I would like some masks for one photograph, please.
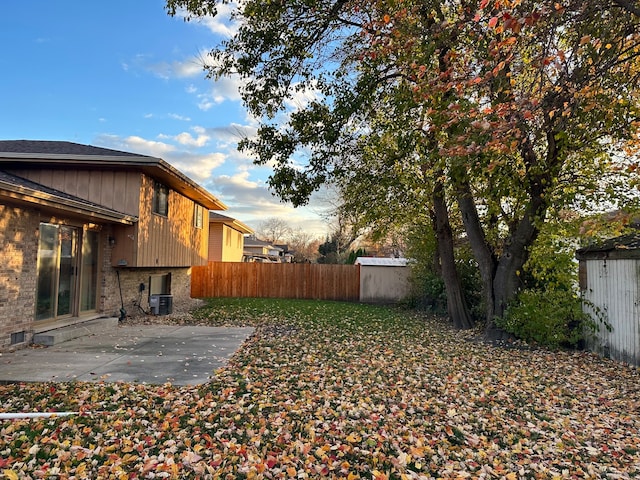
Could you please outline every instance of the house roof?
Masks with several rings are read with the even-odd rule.
[[[243,223],[233,218],[214,212],[210,211],[209,214],[209,223],[221,223],[226,225],[244,234],[251,234],[255,232],[252,229]]]
[[[597,244],[591,245],[577,250],[576,255],[577,259],[598,258],[608,258],[612,259],[619,258],[640,258],[640,230],[629,234],[609,239]]]
[[[405,258],[392,258],[370,257],[357,257],[355,263],[356,265],[371,266],[403,266],[401,267],[407,266],[408,260]]]
[[[63,141],[19,140],[5,140],[0,142],[0,169],[3,165],[26,168],[49,166],[50,167],[82,168],[132,170],[138,170],[163,183],[206,208],[210,210],[227,210],[226,205],[194,181],[162,159],[156,157]]]
[[[246,248],[259,247],[268,248],[272,250],[279,251],[283,251],[283,249],[277,246],[270,242],[262,240],[249,236],[244,238],[244,247]]]
[[[137,217],[113,210],[86,200],[45,186],[0,170],[0,198],[10,198],[14,201],[30,203],[36,202],[40,205],[54,209],[61,209],[67,212],[73,212],[81,216],[130,225],[138,221]]]

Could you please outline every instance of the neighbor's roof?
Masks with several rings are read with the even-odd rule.
[[[357,257],[355,263],[356,265],[371,266],[407,266],[408,262],[407,258],[392,258],[370,257]]]
[[[209,223],[222,223],[244,234],[252,234],[255,232],[250,227],[239,221],[233,218],[214,212],[209,211]]]
[[[67,213],[72,212],[82,216],[130,225],[138,221],[137,217],[126,214],[57,190],[0,170],[0,198],[9,198],[13,201],[31,203],[37,203],[41,206],[57,210],[63,210]]]
[[[63,141],[17,140],[5,140],[0,142],[0,168],[7,165],[21,168],[50,166],[54,167],[91,168],[116,168],[120,170],[139,170],[172,188],[186,197],[197,202],[209,210],[227,210],[226,205],[202,187],[165,161],[160,158],[127,152]]]
[[[257,247],[268,248],[272,250],[279,251],[283,251],[282,247],[279,247],[270,242],[258,239],[254,237],[250,236],[245,236],[244,241],[244,247],[247,248]]]
[[[577,250],[576,255],[577,259],[596,258],[608,258],[612,259],[619,258],[640,258],[640,231],[609,239],[597,244],[591,245]]]

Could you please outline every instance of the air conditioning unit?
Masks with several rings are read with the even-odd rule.
[[[149,296],[149,302],[150,310],[152,315],[166,315],[172,313],[172,305],[173,295],[155,294]]]
[[[159,295],[150,295],[149,298],[149,303],[150,311],[152,315],[159,315]]]

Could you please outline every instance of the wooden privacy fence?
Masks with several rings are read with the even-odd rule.
[[[195,298],[218,297],[257,297],[334,300],[343,301],[359,301],[360,279],[360,268],[355,265],[341,265],[274,263],[209,262],[206,266],[192,267],[191,296]]]

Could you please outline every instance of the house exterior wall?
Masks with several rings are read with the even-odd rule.
[[[145,311],[149,311],[148,296],[151,275],[171,274],[171,293],[174,305],[190,299],[191,267],[117,268],[112,266],[115,247],[110,240],[121,225],[101,224],[91,224],[100,231],[99,240],[100,249],[98,259],[100,267],[98,271],[96,309],[76,316],[62,318],[52,322],[35,321],[35,309],[37,292],[39,227],[41,222],[64,224],[80,228],[87,224],[87,220],[30,205],[14,204],[3,201],[0,206],[0,352],[16,348],[22,348],[31,342],[35,333],[101,316],[119,316],[121,307],[120,290],[125,309],[130,314],[139,313],[138,301]],[[145,289],[140,296],[139,284],[145,284]]]
[[[243,250],[250,254],[261,255],[268,255],[269,253],[269,248],[265,246],[249,246],[245,245]]]
[[[223,229],[223,235],[224,243],[222,261],[227,262],[241,262],[243,257],[244,235],[236,230],[224,224]]]
[[[169,192],[169,211],[166,217],[152,213],[154,179],[140,172],[134,171],[90,170],[25,168],[6,170],[27,179],[120,212],[139,217],[138,225],[128,226],[118,226],[114,231],[115,244],[113,259],[113,266],[142,267],[183,267],[206,264],[208,253],[208,239],[207,218],[203,218],[204,228],[196,228],[194,224],[194,214],[196,203],[171,188]],[[206,217],[206,208],[202,214]]]
[[[394,266],[378,266],[360,265],[360,301],[366,303],[391,303],[399,301],[408,295],[410,291],[409,277],[410,271],[409,267],[403,266],[398,267]]]
[[[139,199],[143,176],[140,172],[130,171],[59,169],[25,168],[6,170],[9,172],[32,181],[98,204],[108,208],[138,217],[140,205]]]
[[[210,222],[209,227],[209,250],[208,261],[241,262],[243,257],[244,237],[242,233],[223,223],[217,222]]]
[[[150,276],[171,274],[171,284],[170,293],[173,298],[173,305],[189,301],[191,288],[191,268],[113,268],[109,265],[105,265],[105,273],[102,288],[102,302],[105,315],[120,316],[120,310],[123,306],[129,316],[149,311]],[[144,284],[144,290],[140,292],[140,284]],[[122,291],[122,303],[120,295]]]
[[[37,211],[22,207],[0,204],[0,256],[1,260],[0,267],[0,351],[12,347],[11,340],[13,334],[24,333],[24,344],[28,344],[33,336],[32,323],[34,318],[37,274],[37,241],[33,241],[34,235],[37,237],[39,222],[39,215]]]
[[[592,337],[587,339],[587,345],[589,349],[607,357],[640,367],[640,259],[587,259],[582,261],[582,292],[585,300],[583,309],[591,315],[601,327]],[[610,331],[598,322],[598,316],[602,316],[612,329]]]
[[[148,268],[167,267],[187,267],[206,264],[208,257],[208,231],[206,219],[203,217],[203,228],[197,228],[194,224],[194,218],[196,203],[170,188],[168,201],[169,209],[167,216],[159,215],[152,212],[154,179],[143,174],[139,192],[138,223],[132,226],[117,226],[114,231],[115,241],[112,265],[120,267],[144,267]]]
[[[223,228],[223,224],[210,222],[209,224],[208,257],[208,261],[222,261],[223,255],[223,245],[224,241],[223,236],[224,235]]]

